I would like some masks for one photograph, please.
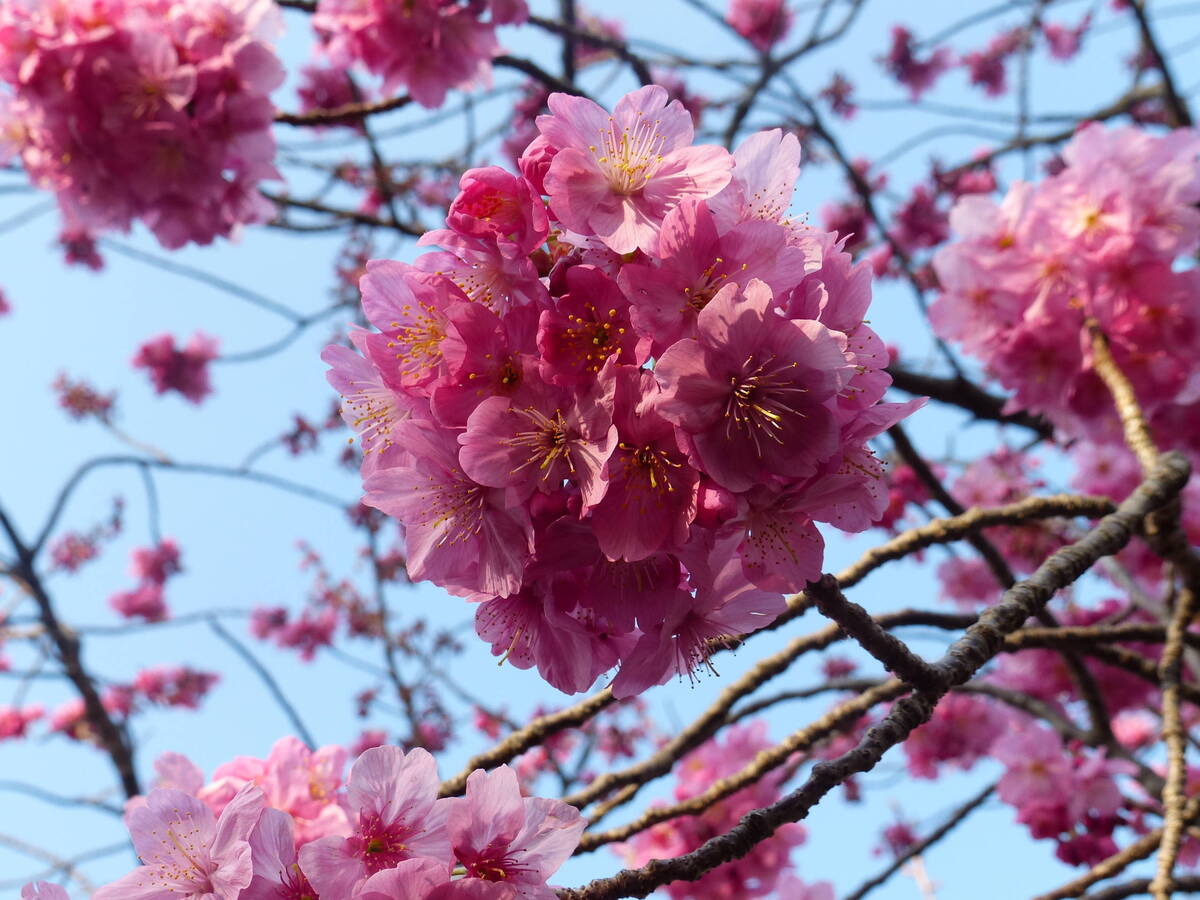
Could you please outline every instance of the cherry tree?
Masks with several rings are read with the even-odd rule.
[[[1200,892],[1196,745],[1200,498],[1191,468],[1200,453],[1200,138],[1190,113],[1194,4],[1045,0],[903,9],[865,0],[683,0],[591,10],[572,0],[0,0],[0,238],[44,254],[0,267],[12,462],[0,477],[0,732],[3,886],[29,900],[195,898],[370,900],[685,898],[927,896],[954,882],[977,895],[1110,898]],[[941,842],[968,861],[956,874]]]

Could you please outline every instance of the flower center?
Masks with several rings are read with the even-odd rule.
[[[657,119],[652,122],[643,118],[643,113],[639,112],[638,118],[633,125],[618,132],[611,117],[609,127],[600,131],[600,144],[588,147],[613,190],[618,194],[629,195],[640,191],[653,176],[663,160],[662,150],[666,140],[657,129],[660,123]]]
[[[404,842],[412,831],[401,822],[384,824],[378,814],[363,814],[360,819],[358,845],[358,853],[370,874],[393,867],[410,856]]]
[[[467,542],[482,530],[486,499],[482,487],[463,478],[436,485],[426,496],[429,505],[426,521],[430,527],[445,530],[438,542],[438,546],[450,545]]]
[[[573,475],[574,467],[570,454],[570,436],[561,410],[556,410],[551,417],[538,410],[532,407],[513,411],[527,418],[532,428],[518,432],[505,442],[510,446],[523,448],[528,455],[527,460],[510,473],[515,474],[534,464],[543,472],[543,479],[549,478],[557,462],[563,461]]]
[[[374,452],[382,452],[392,445],[392,432],[397,423],[407,417],[396,404],[394,394],[384,387],[365,381],[351,383],[356,390],[348,396],[343,396],[346,411],[353,417],[352,428],[359,436],[361,450],[364,455]]]
[[[675,487],[670,480],[669,474],[672,469],[678,469],[682,467],[681,463],[670,458],[666,452],[649,444],[639,447],[622,442],[618,445],[619,449],[626,451],[625,465],[626,473],[633,483],[641,485],[656,493],[669,493],[674,491]]]
[[[389,324],[395,331],[387,346],[395,352],[401,374],[414,378],[419,378],[438,365],[442,359],[441,344],[446,335],[443,322],[435,307],[427,303],[419,303],[420,311],[407,326],[395,321]],[[412,311],[411,304],[405,304],[401,310],[407,317]]]
[[[730,393],[727,401],[725,421],[727,437],[732,437],[733,429],[738,427],[753,440],[756,450],[761,453],[760,437],[764,436],[778,443],[783,444],[783,430],[788,419],[795,416],[804,416],[795,405],[796,395],[807,393],[807,389],[794,385],[796,362],[778,364],[772,356],[755,367],[753,356],[744,368],[742,375],[730,375]]]

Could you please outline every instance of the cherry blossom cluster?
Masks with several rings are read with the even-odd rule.
[[[197,330],[184,346],[178,347],[173,336],[164,334],[147,341],[140,346],[132,360],[132,366],[146,370],[157,394],[175,391],[194,404],[200,404],[212,391],[208,366],[217,357],[218,341]]]
[[[410,0],[401,4],[387,0],[319,0],[312,22],[331,61],[342,68],[358,63],[382,78],[385,93],[403,87],[415,101],[428,108],[441,107],[449,90],[490,83],[492,59],[501,53],[495,34],[496,25],[520,24],[529,17],[525,0]],[[332,83],[332,74],[323,78]]]
[[[911,98],[915,101],[931,88],[941,76],[956,66],[964,68],[970,84],[983,90],[988,97],[1000,97],[1008,91],[1008,67],[1021,53],[1030,51],[1039,38],[1043,42],[1051,58],[1060,61],[1070,60],[1077,54],[1092,23],[1090,11],[1073,25],[1038,18],[1033,25],[1027,23],[1001,29],[981,48],[958,54],[944,46],[929,48],[928,42],[918,41],[909,29],[901,25],[892,27],[890,51],[878,60],[898,83],[908,89]]]
[[[109,423],[113,415],[116,399],[116,392],[103,393],[85,380],[72,378],[65,373],[59,373],[51,387],[56,393],[59,407],[71,418],[79,422],[93,417],[103,423]]]
[[[100,698],[104,710],[119,723],[144,710],[145,704],[195,710],[220,678],[216,673],[199,670],[185,665],[152,667],[138,671],[131,683],[112,683],[101,691]],[[50,732],[62,735],[73,740],[90,742],[96,739],[83,698],[76,697],[63,703],[51,713],[47,725]]]
[[[139,618],[147,622],[159,622],[165,620],[169,615],[164,596],[164,585],[170,577],[182,571],[179,548],[172,539],[164,539],[155,546],[135,549],[132,553],[131,572],[139,583],[134,589],[114,594],[109,600],[109,605],[125,619]]]
[[[983,759],[994,759],[1005,767],[996,789],[1000,799],[1017,810],[1017,821],[1028,828],[1033,839],[1056,841],[1056,855],[1068,865],[1094,865],[1118,850],[1112,836],[1117,827],[1128,826],[1143,830],[1135,803],[1124,795],[1120,778],[1136,771],[1133,764],[1121,759],[1110,759],[1104,750],[1088,749],[1075,742],[1065,744],[1056,733],[1020,715],[1000,709],[991,699],[964,694],[951,694],[938,705],[930,721],[916,730],[904,743],[910,773],[919,778],[939,778],[945,766],[967,770]],[[1056,705],[1070,695],[1032,689],[1035,678],[1055,680],[1054,670],[1065,668],[1055,653],[1038,650],[1038,664],[1028,666],[1029,679],[1019,685],[1000,675],[991,679]],[[1113,728],[1122,744],[1132,750],[1155,735],[1119,727],[1120,716]],[[1103,688],[1113,686],[1101,671],[1092,670]],[[885,836],[894,849],[899,842],[894,834]],[[1147,692],[1142,690],[1136,703],[1145,705]],[[1104,690],[1105,702],[1117,697],[1109,690]],[[1026,653],[1006,658],[1026,660]],[[1070,680],[1069,672],[1063,671],[1061,680]]]
[[[1200,418],[1200,386],[1193,372],[1200,341],[1200,271],[1175,265],[1200,248],[1200,169],[1196,164],[1200,134],[1186,129],[1158,136],[1132,128],[1107,129],[1095,123],[1082,128],[1062,152],[1063,169],[1035,185],[1017,181],[1001,204],[979,194],[959,199],[950,216],[959,240],[937,252],[933,263],[943,292],[929,312],[936,330],[982,360],[988,373],[1014,392],[1008,408],[1041,412],[1067,435],[1099,441],[1120,441],[1120,429],[1109,393],[1095,371],[1086,320],[1094,318],[1108,339],[1118,366],[1131,380],[1145,412],[1170,445],[1196,449]]]
[[[718,867],[693,882],[672,882],[665,887],[672,900],[738,900],[772,894],[785,876],[795,892],[781,892],[776,896],[833,900],[832,884],[822,883],[804,886],[789,868],[790,850],[804,841],[806,833],[802,824],[788,823],[776,830],[773,836],[756,844],[749,854]],[[700,813],[661,822],[635,835],[630,841],[614,847],[629,867],[641,866],[653,859],[671,859],[696,849],[711,837],[731,830],[746,813],[768,806],[779,799],[786,770],[780,767]],[[678,768],[675,800],[684,801],[702,794],[718,781],[733,775],[755,760],[757,754],[774,746],[763,720],[728,727],[721,740],[711,740],[683,758]]]
[[[99,557],[103,545],[113,540],[121,534],[123,526],[124,502],[122,498],[116,497],[113,502],[112,510],[106,519],[99,522],[84,532],[72,530],[63,533],[50,542],[48,549],[50,564],[50,571],[75,574],[82,568]]]
[[[283,70],[267,42],[278,25],[278,9],[270,0],[53,0],[37,3],[13,2],[0,6],[0,87],[0,141],[0,163],[16,154],[34,183],[56,194],[67,234],[83,235],[110,229],[127,230],[134,220],[142,220],[169,249],[231,235],[240,224],[267,221],[274,207],[257,192],[260,180],[280,178],[273,164],[275,145],[271,130],[274,113],[268,94],[283,81]]]
[[[586,822],[577,810],[558,800],[522,797],[515,774],[506,766],[470,774],[464,797],[438,799],[439,781],[435,762],[428,752],[387,746],[367,750],[356,760],[344,785],[345,750],[331,746],[313,752],[293,737],[277,743],[266,760],[242,757],[220,767],[207,785],[200,770],[182,755],[168,753],[156,763],[159,776],[155,790],[127,802],[124,820],[142,865],[92,894],[94,900],[171,900],[212,897],[263,900],[322,897],[346,900],[552,900],[556,895],[546,882],[575,849]],[[41,883],[24,888],[24,899],[60,900],[68,895],[58,886]]]
[[[1078,745],[1064,746],[1059,737],[1047,728],[1026,721],[997,740],[990,753],[1006,767],[997,785],[997,793],[1001,800],[1016,808],[1018,821],[1029,829],[1033,839],[1054,839],[1058,858],[1071,865],[1095,865],[1118,851],[1112,835],[1117,826],[1130,824],[1126,802],[1117,778],[1135,772],[1134,765],[1124,760],[1108,758],[1105,751],[1088,749]]]
[[[713,640],[759,629],[785,608],[782,592],[801,589],[820,573],[823,545],[815,520],[862,531],[883,513],[889,498],[867,441],[920,405],[878,403],[890,381],[885,347],[862,321],[870,299],[870,272],[843,252],[833,236],[793,222],[786,215],[798,173],[799,143],[777,130],[751,136],[733,155],[716,146],[692,146],[692,117],[660,87],[650,85],[622,98],[611,115],[588,99],[554,94],[515,176],[495,167],[467,171],[443,228],[420,239],[444,248],[408,263],[373,261],[361,283],[364,313],[379,332],[353,331],[353,347],[333,346],[324,354],[347,421],[360,436],[366,503],[400,520],[405,530],[409,575],[479,602],[476,631],[502,656],[567,692],[580,692],[618,664],[613,690],[622,698],[691,671],[706,660]]]
[[[759,51],[766,52],[776,43],[783,39],[790,29],[794,19],[794,13],[783,0],[731,0],[726,18],[729,25]]]

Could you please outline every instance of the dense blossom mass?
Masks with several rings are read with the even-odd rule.
[[[0,216],[4,238],[40,240],[65,267],[153,266],[277,318],[275,325],[213,317],[114,341],[70,287],[41,309],[0,292],[0,330],[48,315],[12,379],[25,421],[27,375],[41,371],[65,421],[10,449],[37,467],[80,450],[56,426],[106,442],[41,503],[24,503],[42,479],[0,487],[0,684],[0,749],[97,756],[117,778],[107,790],[4,774],[0,807],[23,819],[7,849],[29,858],[23,900],[140,900],[557,900],[550,882],[630,867],[562,894],[702,900],[830,900],[865,896],[900,875],[922,895],[975,896],[979,866],[947,865],[948,853],[998,858],[994,841],[969,841],[1006,818],[1031,849],[1088,872],[1042,897],[1169,895],[1199,881],[1197,728],[1200,724],[1200,477],[1200,303],[1200,138],[1182,51],[1163,44],[1171,12],[1133,1],[1003,4],[934,23],[922,10],[885,30],[864,1],[736,0],[650,4],[628,23],[607,18],[610,5],[520,0],[0,0],[0,204],[31,205]],[[168,716],[228,710],[242,662],[300,734],[207,770],[175,751],[145,764]],[[185,440],[173,417],[131,422],[140,405],[97,361],[113,352],[141,389],[206,404],[219,371],[230,387]],[[112,239],[141,222],[170,250],[271,220],[247,267],[189,248],[186,265]],[[293,535],[303,595],[269,575],[292,499],[326,506],[348,534]],[[1079,109],[1048,115],[1037,90],[1049,69],[1080,55],[1131,71],[1119,84],[1077,78]],[[866,322],[875,275],[916,296],[928,345],[910,328],[887,348]],[[334,322],[327,391],[313,398],[299,372],[228,365],[276,360]],[[192,507],[225,529],[208,547],[175,511],[178,478],[255,490],[232,506],[210,489]],[[92,829],[40,831],[42,802],[122,814],[129,840]],[[877,536],[839,581],[826,575],[825,527]],[[791,211],[803,153],[806,168],[825,165],[820,228]],[[720,650],[740,649],[731,683],[651,702],[651,687],[726,669]],[[852,840],[824,815],[835,791],[848,804],[890,798]],[[270,266],[276,239],[331,250],[328,299],[313,303],[321,251]],[[906,395],[932,394],[948,414],[931,425],[893,429],[924,402],[883,403],[893,379]],[[856,146],[844,121],[899,110],[886,145]],[[510,697],[474,670],[469,649],[527,671]],[[286,14],[294,110],[271,105],[284,73],[271,45]],[[352,499],[321,478],[320,459],[357,471],[364,491]],[[1038,867],[1012,857],[1001,894],[1031,896]],[[400,600],[423,579],[459,598],[437,610]],[[340,745],[316,746],[304,720],[329,728],[354,715]],[[441,782],[435,754],[475,754],[461,774]],[[108,482],[120,491],[101,515],[83,512]],[[869,56],[839,42],[861,32],[881,42]],[[39,236],[37,217],[58,205],[61,226]],[[17,270],[11,292],[55,283]],[[589,100],[638,83],[609,110]],[[674,22],[675,6],[699,12],[702,28]],[[963,94],[1015,111],[969,109]],[[295,660],[321,666],[319,691]],[[238,729],[271,727],[234,710]],[[462,640],[463,614],[484,644]]]
[[[529,16],[525,0],[408,0],[402,3],[391,0],[319,0],[312,24],[324,41],[325,52],[339,67],[359,63],[382,78],[385,92],[406,87],[411,97],[426,108],[441,106],[449,89],[490,83],[492,59],[501,52],[494,32],[497,25],[520,24]]]
[[[87,242],[89,233],[111,229],[127,230],[136,219],[145,223],[166,248],[232,235],[240,224],[268,221],[274,208],[257,190],[260,180],[280,178],[274,166],[273,107],[268,94],[283,82],[283,70],[268,43],[278,27],[278,10],[271,0],[106,0],[87,3],[53,0],[46,2],[11,2],[0,5],[0,164],[16,155],[35,184],[56,194],[70,243]]]
[[[852,262],[835,238],[787,218],[801,153],[796,137],[775,131],[753,135],[732,154],[716,146],[693,146],[692,116],[655,85],[624,96],[611,114],[587,99],[554,94],[515,176],[494,167],[467,171],[443,228],[420,240],[443,248],[408,264],[374,260],[362,281],[363,311],[378,331],[355,330],[350,347],[329,347],[330,381],[344,398],[343,415],[360,437],[367,502],[403,522],[409,573],[478,602],[477,632],[518,668],[534,667],[560,691],[581,692],[617,665],[613,690],[626,697],[703,665],[715,640],[757,630],[785,609],[782,592],[798,590],[821,572],[823,542],[814,522],[862,531],[883,513],[889,498],[868,441],[919,405],[878,403],[888,385],[886,349],[863,320],[870,298],[870,272]]]
[[[577,809],[557,800],[522,796],[515,773],[506,766],[470,774],[463,797],[438,799],[439,783],[435,760],[426,750],[380,746],[361,753],[344,782],[345,751],[335,746],[312,751],[294,737],[278,741],[265,761],[242,756],[218,768],[211,782],[184,755],[168,753],[158,759],[156,789],[126,802],[125,823],[142,865],[92,894],[94,900],[178,900],[182,897],[256,900],[552,900],[556,895],[546,882],[576,848],[585,823]],[[25,900],[66,900],[64,889],[44,882],[28,885],[21,894]]]
[[[999,206],[985,195],[963,196],[950,214],[958,240],[937,253],[933,262],[944,293],[930,310],[934,327],[983,361],[989,373],[1014,392],[1008,407],[1046,414],[1066,435],[1104,442],[1120,441],[1121,432],[1110,397],[1096,372],[1086,320],[1094,319],[1109,340],[1116,363],[1131,380],[1143,408],[1169,445],[1200,449],[1200,384],[1194,370],[1200,343],[1200,270],[1178,264],[1200,248],[1200,167],[1200,135],[1187,128],[1159,136],[1132,128],[1109,129],[1095,123],[1084,127],[1062,151],[1062,170],[1035,185],[1017,181]]]
[[[782,825],[770,838],[757,844],[748,855],[711,871],[696,882],[674,882],[665,888],[672,900],[733,900],[773,895],[782,898],[833,900],[832,885],[825,881],[805,886],[792,871],[788,862],[791,850],[805,841],[806,829],[796,822]],[[787,770],[780,768],[699,813],[668,820],[638,833],[632,840],[616,848],[629,866],[641,866],[653,859],[672,858],[696,849],[712,836],[721,834],[736,826],[743,815],[770,805],[779,798]],[[722,740],[711,740],[682,759],[674,795],[679,802],[703,795],[715,783],[732,776],[755,759],[756,755],[773,747],[764,720],[729,727]]]

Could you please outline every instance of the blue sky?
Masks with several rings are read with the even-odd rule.
[[[0,321],[0,501],[27,537],[38,530],[60,484],[84,459],[130,449],[92,425],[71,423],[56,409],[49,385],[60,370],[120,391],[121,427],[177,460],[237,466],[254,447],[288,429],[294,410],[321,418],[331,399],[318,355],[336,323],[317,325],[284,352],[256,364],[219,366],[214,373],[216,394],[197,410],[176,397],[158,398],[128,363],[138,343],[163,331],[184,337],[199,329],[219,337],[225,353],[253,349],[286,334],[288,322],[234,297],[109,251],[104,274],[63,268],[54,249],[55,217],[47,213],[0,235],[0,283],[15,311]],[[218,607],[244,610],[261,603],[298,607],[308,587],[295,542],[303,538],[321,551],[337,575],[363,572],[341,512],[273,488],[213,477],[164,473],[156,478],[163,532],[182,546],[186,572],[167,586],[176,615]],[[135,723],[142,775],[162,750],[185,750],[207,771],[238,754],[262,756],[290,725],[239,658],[199,624],[159,627],[123,637],[89,636],[86,661],[97,671],[119,681],[148,665],[185,662],[225,674],[201,713],[154,711]],[[852,807],[833,796],[808,819],[809,841],[794,857],[804,879],[829,879],[847,890],[883,863],[870,852],[897,805],[917,824],[932,823],[999,771],[992,764],[933,783],[911,782],[903,774],[902,755],[894,753],[863,779],[866,800]],[[1050,844],[1030,845],[1009,809],[994,801],[925,861],[944,898],[1021,896],[1066,880],[1070,871],[1053,860]],[[171,258],[218,274],[306,314],[330,303],[336,240],[250,229],[238,243],[180,251]],[[75,492],[62,523],[82,530],[105,514],[115,493],[126,498],[126,531],[85,574],[51,579],[55,600],[65,619],[77,626],[115,623],[105,599],[132,582],[126,572],[129,549],[150,542],[145,487],[134,469],[99,471]],[[873,3],[844,41],[802,63],[795,76],[813,93],[839,68],[856,82],[862,99],[901,100],[871,58],[886,50],[888,27],[900,17],[918,34],[930,34],[971,9],[991,4],[930,0],[921,4]],[[305,666],[289,654],[255,643],[255,650],[283,685],[320,743],[349,742],[358,732],[351,697],[373,680],[327,657]],[[1083,58],[1069,66],[1038,60],[1032,68],[1034,114],[1101,107],[1125,90],[1129,34],[1112,29],[1095,34]],[[63,857],[122,840],[120,823],[103,813],[63,809],[0,790],[0,835],[12,835]],[[105,758],[56,737],[0,744],[0,777],[38,784],[65,795],[92,794],[111,781]],[[628,35],[683,47],[696,56],[734,55],[727,33],[678,0],[610,0],[603,15],[624,20]],[[666,685],[650,695],[658,720],[671,731],[712,700],[723,684],[791,636],[822,624],[813,613],[778,634],[762,636],[720,662],[721,678]],[[468,628],[455,678],[519,716],[539,704],[564,702],[532,673],[498,666]],[[912,135],[952,121],[935,113],[902,110],[862,113],[850,123],[835,122],[842,142],[855,156],[882,157]],[[915,366],[929,359],[930,343],[904,285],[880,284],[870,317],[874,328]],[[872,611],[937,604],[930,571],[902,562],[869,579],[854,596]],[[320,456],[294,459],[278,448],[262,458],[258,468],[352,501],[357,495],[357,478],[330,463],[340,438],[334,437]],[[969,456],[993,445],[996,430],[928,409],[909,428],[930,455]],[[964,160],[996,130],[982,121],[965,134],[946,134],[902,156],[891,170],[897,195],[922,172],[932,151],[950,163]],[[470,620],[470,607],[428,585],[393,590],[392,604],[400,624],[420,616],[450,628]],[[398,155],[435,156],[462,140],[463,124],[456,119],[415,137],[386,138],[384,148]],[[802,178],[793,207],[818,223],[821,204],[842,194],[841,178],[825,167],[809,169]],[[1013,99],[985,100],[955,71],[936,99],[979,111],[1012,111]],[[824,700],[783,707],[770,716],[773,736],[781,737],[824,710]],[[570,885],[618,867],[604,851],[569,863],[557,880]],[[282,53],[291,64],[307,60],[309,41],[304,15],[290,13]],[[870,545],[870,537],[829,536],[827,569],[834,572]],[[21,179],[1,174],[0,223],[44,200],[44,195],[1,192]],[[555,64],[554,44],[510,29],[501,33],[507,47]],[[585,81],[609,103],[634,84],[605,64]],[[127,853],[84,864],[94,882],[113,878],[133,864]],[[0,846],[0,882],[38,869],[27,857]],[[780,677],[774,687],[799,687],[820,680],[814,659]],[[28,697],[51,708],[69,695],[57,684],[37,682]],[[918,897],[913,881],[900,877],[875,894],[882,900]],[[504,115],[503,100],[477,106],[479,134]],[[979,870],[1010,859],[1000,886],[979,885]],[[422,111],[408,108],[375,125],[380,133],[419,118]],[[1175,64],[1185,86],[1199,78],[1194,51]],[[1093,4],[1067,1],[1054,17],[1072,24]],[[963,33],[959,48],[975,49],[993,34],[987,26]],[[116,240],[162,256],[143,229]],[[444,754],[442,773],[455,772],[473,745]],[[916,647],[935,654],[946,637],[917,634]],[[725,92],[729,85],[707,77],[693,83],[703,93]],[[347,652],[376,661],[378,648],[350,643]],[[7,702],[16,682],[0,679],[0,703]],[[393,257],[411,259],[417,250],[410,243],[394,250]],[[1169,46],[1192,36],[1166,28]],[[278,94],[281,107],[295,107],[287,87]],[[280,131],[289,147],[302,143],[299,134]],[[30,657],[14,649],[15,668],[24,668]],[[647,798],[666,793],[665,783],[645,790]],[[551,16],[556,4],[541,2],[534,9]],[[240,620],[228,627],[249,642]],[[512,83],[511,73],[497,73],[497,84]],[[752,124],[771,123],[761,112]]]

